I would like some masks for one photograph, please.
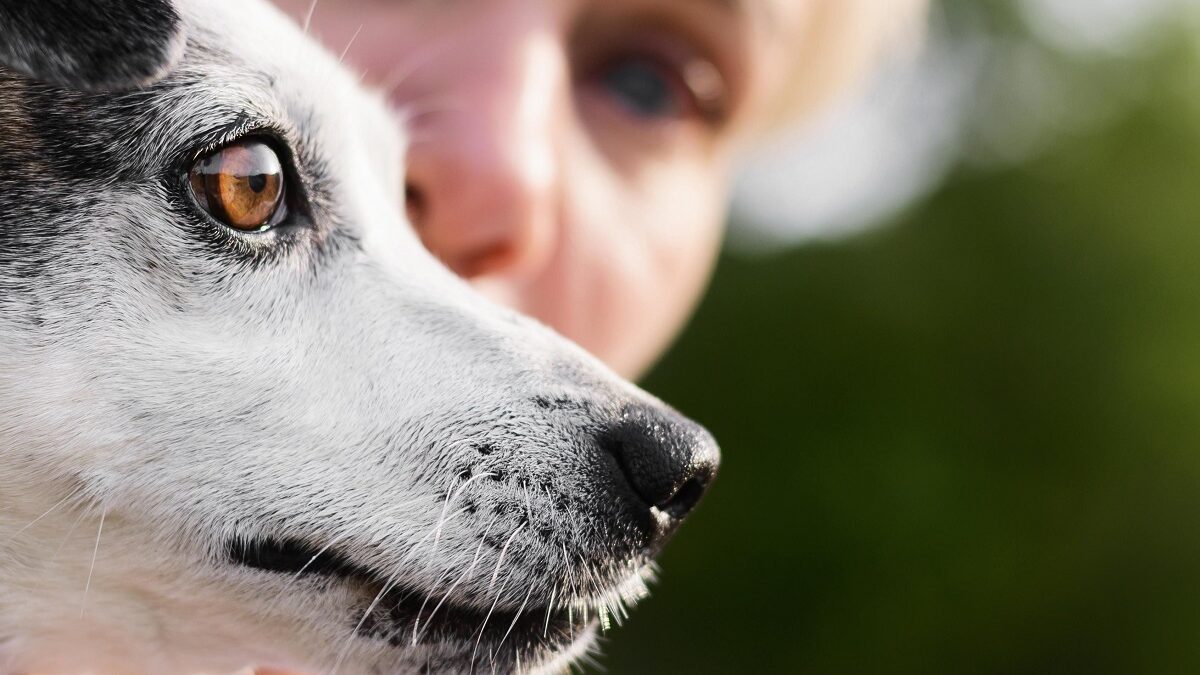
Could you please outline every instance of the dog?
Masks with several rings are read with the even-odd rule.
[[[404,218],[403,127],[385,105],[279,12],[260,0],[0,0],[0,673],[225,673],[253,664],[321,673],[560,672],[590,652],[597,635],[645,595],[656,554],[700,499],[716,473],[720,453],[709,432],[612,373],[584,351],[530,319],[486,302],[427,253]]]

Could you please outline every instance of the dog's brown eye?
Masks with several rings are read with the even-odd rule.
[[[262,230],[278,222],[283,207],[284,181],[282,165],[276,153],[265,143],[255,140],[244,140],[224,147],[196,162],[189,173],[191,188],[199,204],[217,220],[237,230],[248,231]]]

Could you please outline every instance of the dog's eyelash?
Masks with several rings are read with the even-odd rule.
[[[193,140],[188,153],[182,160],[182,164],[189,165],[199,159],[241,139],[252,137],[259,137],[275,140],[277,144],[291,149],[291,133],[277,125],[243,116],[232,124],[205,131]]]

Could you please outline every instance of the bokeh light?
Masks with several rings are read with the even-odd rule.
[[[943,3],[931,46],[916,66],[869,90],[849,116],[811,128],[830,137],[795,140],[792,169],[763,180],[802,198],[781,209],[762,185],[744,185],[733,237],[711,291],[687,334],[644,384],[710,427],[723,444],[725,463],[713,492],[667,552],[657,592],[609,642],[604,665],[612,673],[1200,673],[1200,543],[1195,524],[1200,513],[1200,366],[1193,353],[1200,342],[1200,191],[1200,41],[1194,4],[1185,2],[1025,0],[1019,3]]]

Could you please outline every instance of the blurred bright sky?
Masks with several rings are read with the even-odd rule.
[[[842,237],[875,226],[935,189],[953,167],[961,163],[1002,164],[1028,159],[1061,133],[1081,133],[1115,116],[1137,93],[1137,83],[1131,82],[1128,91],[1090,90],[1063,71],[1063,62],[1110,61],[1135,56],[1147,37],[1169,20],[1195,19],[1200,0],[1013,0],[1018,15],[1036,41],[988,32],[982,12],[973,22],[969,5],[956,5],[953,23],[935,7],[926,46],[916,58],[894,59],[859,93],[805,128],[785,135],[749,157],[737,186],[730,243],[741,249],[763,250],[813,239]]]

